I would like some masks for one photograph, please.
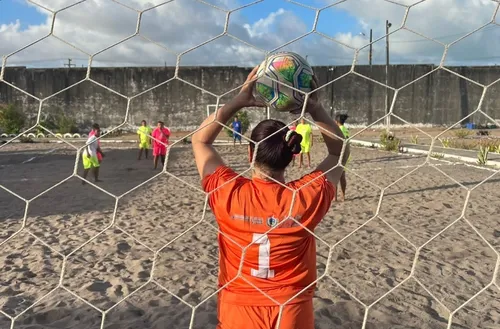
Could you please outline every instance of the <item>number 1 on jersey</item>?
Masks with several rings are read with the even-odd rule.
[[[274,278],[274,270],[270,270],[270,247],[271,247],[269,238],[266,234],[262,234],[254,233],[253,236],[252,242],[259,246],[258,269],[251,269],[251,276],[267,279],[265,278]]]

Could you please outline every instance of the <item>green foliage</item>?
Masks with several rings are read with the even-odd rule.
[[[500,140],[496,139],[484,139],[480,141],[479,140],[478,146],[479,144],[479,148],[483,147],[487,148],[489,152],[500,153]]]
[[[76,120],[65,115],[61,115],[56,118],[57,122],[58,132],[62,134],[68,133],[75,134],[73,133],[78,133],[78,128],[76,124]]]
[[[454,144],[451,138],[442,138],[444,139],[440,139],[440,141],[441,143],[444,148],[448,148],[452,146]]]
[[[470,150],[475,149],[477,146],[477,142],[473,141],[462,140],[458,139],[460,140],[454,140],[451,145],[452,148]]]
[[[454,130],[453,133],[457,138],[465,138],[471,135],[472,135],[472,131],[467,129],[460,129],[458,130]]]
[[[490,147],[481,145],[479,149],[478,156],[477,155],[478,162],[477,160],[478,165],[483,165],[483,166],[487,164],[489,152],[489,148]]]
[[[380,140],[381,148],[386,151],[399,151],[401,140],[395,137],[395,135],[391,132],[385,130],[381,133],[380,138]]]
[[[24,126],[26,121],[26,117],[24,113],[16,108],[12,103],[8,105],[0,105],[0,128],[4,133],[11,134],[19,134],[22,130]]]
[[[468,139],[448,138],[442,138],[444,139],[439,139],[441,143],[444,148],[450,148],[461,149],[470,150],[475,149],[478,145],[477,141],[472,140]]]
[[[413,136],[411,136],[410,141],[411,144],[418,144],[419,142],[419,136],[417,135]]]
[[[55,107],[48,109],[49,114],[42,120],[40,121],[40,125],[55,133],[65,134],[68,133],[74,134],[79,132],[75,119],[67,115],[62,109]],[[40,127],[37,132],[45,133]]]
[[[242,131],[241,129],[241,134],[244,135],[248,130],[250,126],[250,122],[247,111],[241,111],[236,115],[239,119],[241,123]],[[232,130],[225,128],[225,130],[228,136],[232,138],[233,134]],[[234,121],[234,117],[233,117],[225,124],[230,127],[231,127],[232,122]]]

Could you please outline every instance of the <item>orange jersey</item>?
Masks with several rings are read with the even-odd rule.
[[[232,304],[254,306],[270,306],[278,305],[255,288],[256,287],[279,303],[286,302],[313,283],[317,279],[316,260],[316,239],[306,230],[301,225],[313,231],[329,209],[335,193],[333,185],[318,171],[286,184],[287,188],[275,182],[255,178],[251,180],[237,175],[234,171],[221,165],[213,174],[206,176],[202,183],[205,191],[210,192],[209,203],[216,218],[221,232],[218,237],[219,245],[219,287],[227,286],[219,293],[219,301]],[[314,284],[289,302],[296,303],[312,299],[314,292]],[[249,246],[244,256],[241,276],[237,278],[242,256],[242,248]],[[297,190],[295,200],[292,190]]]

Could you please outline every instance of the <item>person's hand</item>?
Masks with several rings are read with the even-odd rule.
[[[259,66],[256,66],[250,73],[247,78],[238,95],[234,99],[234,100],[240,108],[247,107],[266,107],[266,104],[256,99],[253,94],[253,89],[256,82],[257,77],[257,73]]]
[[[316,76],[314,75],[312,80],[311,83],[311,89],[315,92],[312,92],[309,96],[308,101],[306,107],[306,112],[310,113],[315,111],[319,106],[321,106],[319,102],[318,91],[315,90],[319,87],[319,83]]]
[[[311,83],[311,90],[313,91],[309,96],[306,107],[306,113],[314,111],[318,106],[319,104],[318,96],[318,92],[313,90],[315,90],[319,87],[319,83],[316,76],[314,75],[313,75]],[[295,114],[300,114],[302,111],[302,106],[298,109],[290,112],[290,113]]]

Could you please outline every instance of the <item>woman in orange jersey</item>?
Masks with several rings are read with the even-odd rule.
[[[251,143],[249,147],[250,160],[256,152],[252,179],[241,177],[225,164],[212,145],[222,128],[216,121],[226,123],[240,110],[245,107],[264,106],[256,101],[252,94],[257,67],[249,75],[238,95],[203,122],[192,138],[193,151],[204,189],[209,195],[209,203],[219,225],[219,262],[218,329],[314,329],[314,317],[312,301],[316,278],[316,250],[315,239],[307,230],[313,231],[329,209],[335,194],[334,189],[343,171],[342,167],[335,168],[339,162],[343,145],[342,132],[317,101],[316,93],[312,93],[306,110],[321,129],[329,155],[310,173],[295,181],[285,183],[285,170],[292,160],[293,155],[300,152],[301,136],[279,121],[267,120],[260,122],[251,132],[251,139],[259,144],[257,148]],[[343,160],[350,154],[347,148]],[[318,85],[314,79],[314,89]]]

